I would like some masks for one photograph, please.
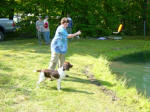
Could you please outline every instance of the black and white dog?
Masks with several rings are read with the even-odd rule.
[[[52,81],[54,78],[59,80],[57,80],[57,90],[60,90],[61,86],[61,80],[66,76],[65,71],[67,71],[65,70],[70,71],[68,70],[74,66],[72,65],[68,62],[64,62],[64,65],[60,68],[57,69],[59,70],[52,70],[48,69],[40,70],[35,70],[35,72],[40,72],[39,77],[39,79],[37,83],[37,87],[39,87],[39,84],[45,80],[46,78],[50,78]]]

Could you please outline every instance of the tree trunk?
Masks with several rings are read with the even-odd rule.
[[[9,10],[9,19],[13,20],[14,14],[14,7],[13,6],[15,2],[14,0],[10,0],[10,6],[11,6]]]
[[[144,2],[143,9],[144,7],[143,11],[144,9],[143,13],[144,11],[143,15],[144,27],[144,36],[146,36],[146,25],[147,13],[147,0],[144,0]]]

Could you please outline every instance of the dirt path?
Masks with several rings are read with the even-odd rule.
[[[85,66],[84,70],[83,71],[84,75],[90,80],[92,84],[94,84],[99,87],[102,92],[103,90],[103,94],[104,92],[106,96],[107,95],[111,97],[112,99],[112,101],[116,101],[120,99],[117,97],[115,92],[111,90],[106,88],[106,87],[101,84],[102,83],[98,81],[90,71],[89,69],[90,67],[89,66]]]

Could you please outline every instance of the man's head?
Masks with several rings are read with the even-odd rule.
[[[42,20],[42,16],[38,16],[38,19],[41,20]]]
[[[45,19],[48,19],[48,16],[45,16]]]

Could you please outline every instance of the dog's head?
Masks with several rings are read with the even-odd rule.
[[[68,70],[74,66],[72,65],[68,62],[64,62],[63,69],[64,72],[65,70],[70,71]]]

